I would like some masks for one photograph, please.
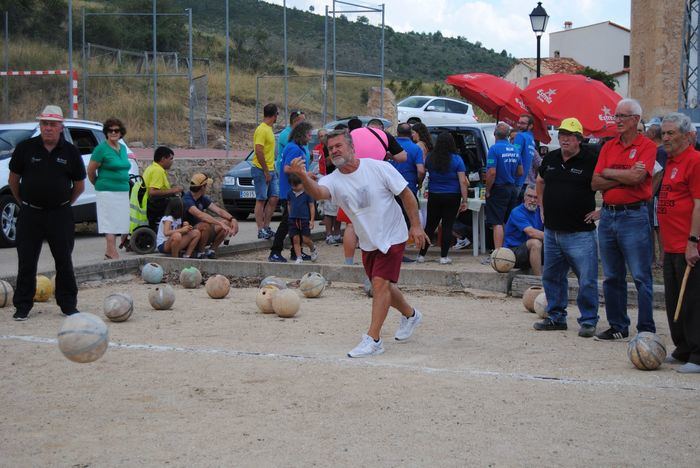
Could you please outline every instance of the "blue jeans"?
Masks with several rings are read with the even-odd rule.
[[[568,299],[568,281],[567,276],[570,268],[578,279],[579,287],[577,302],[580,313],[579,324],[596,326],[598,319],[598,251],[595,231],[569,232],[554,231],[545,228],[544,251],[544,264],[542,281],[548,302],[547,309],[550,318],[556,323],[566,323]]]
[[[630,324],[630,320],[627,311],[627,296],[626,265],[630,271],[636,287],[638,296],[638,312],[637,331],[655,332],[656,328],[653,318],[653,289],[651,244],[648,211],[643,207],[639,209],[615,211],[603,208],[598,230],[599,243],[604,275],[603,287],[608,321],[611,327],[619,331],[627,331]]]

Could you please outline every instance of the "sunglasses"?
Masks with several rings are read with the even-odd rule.
[[[107,133],[121,133],[121,129],[119,128],[109,128],[107,131]]]

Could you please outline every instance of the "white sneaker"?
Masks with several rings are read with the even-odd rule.
[[[454,247],[455,250],[458,250],[466,248],[470,245],[471,245],[471,241],[466,237],[457,240]]]
[[[383,342],[381,338],[380,338],[379,342],[375,342],[373,338],[365,334],[364,334],[360,343],[353,349],[347,353],[348,357],[355,358],[360,357],[364,357],[382,354],[384,351]]]
[[[318,251],[315,247],[310,254],[311,260],[313,262],[315,262],[317,260],[318,256]]]
[[[298,257],[295,261],[294,263],[297,264],[303,264],[303,259],[300,257]]]
[[[424,263],[425,261],[425,257],[421,255],[418,255],[416,258],[416,263]]]
[[[451,264],[452,262],[452,260],[448,257],[442,257],[439,259],[439,263],[444,265],[445,264]]]
[[[422,319],[422,315],[420,311],[414,308],[414,317],[408,318],[402,315],[401,318],[400,325],[395,335],[395,340],[400,341],[406,340],[410,337],[417,326],[421,323]]]

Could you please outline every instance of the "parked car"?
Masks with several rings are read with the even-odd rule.
[[[393,125],[391,121],[387,119],[381,117],[365,116],[350,116],[333,121],[326,124],[323,126],[328,130],[333,130],[337,125],[342,124],[347,125],[349,121],[354,118],[361,120],[363,126],[367,126],[368,122],[373,119],[377,119],[381,120],[384,125],[385,130],[389,131]]]
[[[400,101],[397,105],[399,122],[415,123],[421,122],[428,126],[445,125],[465,125],[479,122],[474,113],[472,104],[456,99],[444,97],[428,96],[410,96]]]
[[[12,195],[8,184],[9,176],[9,162],[13,151],[18,143],[39,134],[38,121],[0,125],[0,247],[14,247],[16,240],[16,222],[19,209],[16,201]],[[70,119],[66,119],[64,123],[64,138],[78,147],[87,168],[93,149],[100,143],[106,139],[102,131],[102,124],[98,122]],[[73,212],[76,223],[96,221],[96,196],[94,187],[86,178],[84,191],[73,205]],[[132,153],[127,145],[127,150],[131,163],[130,174],[136,176],[140,174]]]
[[[222,185],[222,198],[225,209],[231,213],[237,220],[245,220],[254,211],[256,199],[255,196],[255,189],[251,172],[251,165],[255,154],[252,150],[244,160],[238,163],[225,174]],[[318,165],[318,161],[311,162],[311,170],[317,173]],[[275,212],[282,212],[279,203]]]

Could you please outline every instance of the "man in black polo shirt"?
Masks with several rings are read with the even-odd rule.
[[[17,227],[18,272],[13,302],[16,310],[13,318],[18,321],[26,321],[33,304],[38,260],[44,239],[48,242],[55,262],[56,275],[55,298],[65,316],[77,313],[77,287],[71,258],[74,245],[74,223],[71,205],[83,191],[86,172],[82,158],[78,149],[63,139],[63,114],[59,106],[47,106],[38,117],[40,134],[17,145],[10,162],[9,186],[14,197],[20,205]]]
[[[598,248],[594,221],[598,215],[595,209],[595,193],[590,186],[597,160],[596,156],[581,146],[583,127],[576,118],[566,118],[560,124],[558,137],[561,148],[549,153],[543,160],[539,169],[536,185],[545,227],[544,250],[544,266],[542,280],[548,302],[547,309],[548,317],[534,324],[535,330],[567,330],[568,276],[569,269],[574,271],[579,283],[577,303],[580,312],[579,325],[579,336],[588,338],[594,336],[598,318]]]

